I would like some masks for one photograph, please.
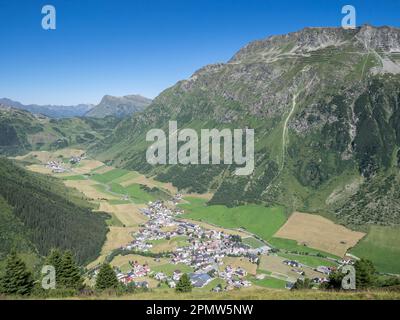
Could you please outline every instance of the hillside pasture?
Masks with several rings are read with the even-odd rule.
[[[245,270],[251,275],[255,275],[257,272],[257,264],[251,263],[247,258],[243,257],[224,257],[223,259],[223,263],[224,264],[219,267],[221,271],[225,269],[225,267],[230,266],[236,268],[240,267],[241,268]]]
[[[88,174],[96,168],[100,167],[104,165],[102,162],[95,160],[81,160],[79,164],[73,167],[72,171],[77,174]]]
[[[116,179],[120,178],[125,175],[129,173],[129,171],[122,169],[113,169],[101,174],[95,174],[90,178],[101,183],[109,183]]]
[[[283,263],[283,261],[288,259],[274,255],[262,255],[260,260],[259,269],[265,271],[270,272],[272,276],[280,279],[289,281],[294,282],[298,278],[302,276],[296,272],[295,273],[295,268],[289,266]],[[310,278],[322,277],[323,274],[315,271],[311,268],[303,267],[302,269],[305,273],[305,277]]]
[[[136,261],[140,264],[147,264],[151,268],[156,267],[154,268],[159,268],[162,266],[169,265],[169,263],[168,259],[164,258],[159,258],[159,261],[156,261],[156,259],[151,257],[147,257],[140,255],[134,254],[131,254],[127,255],[119,255],[113,258],[113,259],[110,264],[113,266],[120,267],[130,263],[130,261],[134,262]],[[174,270],[179,268],[175,265],[172,266],[174,266]]]
[[[257,235],[265,240],[270,239],[286,221],[286,216],[282,207],[266,207],[259,205],[248,205],[231,208],[222,205],[206,206],[205,200],[201,199],[188,197],[184,199],[190,203],[181,205],[179,206],[187,212],[181,217],[195,220],[202,221],[226,228],[235,229],[242,229]]]
[[[301,245],[303,245],[330,253],[340,257],[344,256],[348,249],[354,247],[360,239],[361,239],[366,235],[363,233],[350,230],[343,226],[338,225],[327,219],[321,216],[297,212],[295,212],[290,217],[286,223],[279,230],[274,236],[279,238],[295,240]]]
[[[107,254],[114,250],[122,247],[126,245],[132,241],[133,239],[132,233],[133,233],[137,232],[139,228],[137,227],[120,227],[110,226],[109,228],[109,232],[107,233],[107,237],[106,241],[103,246],[101,253],[102,255]]]
[[[128,227],[137,226],[149,220],[138,210],[143,207],[133,204],[119,204],[113,205],[107,202],[102,201],[98,210],[99,211],[108,212],[114,214],[119,221],[123,224]]]
[[[76,180],[65,180],[64,183],[67,187],[71,187],[76,189],[81,192],[90,200],[115,200],[119,199],[118,197],[111,194],[107,194],[107,193],[102,191],[98,186],[95,181],[89,180],[82,180],[84,181]]]
[[[382,272],[400,274],[400,227],[393,227],[371,226],[366,237],[359,242],[350,252],[358,257],[370,259],[381,273]]]

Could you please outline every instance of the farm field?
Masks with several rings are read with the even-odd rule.
[[[280,230],[275,235],[276,237],[294,240],[300,244],[342,257],[344,256],[348,249],[354,247],[360,239],[362,239],[365,235],[364,233],[353,231],[348,229],[343,226],[338,225],[323,217],[316,215],[294,212]]]
[[[113,213],[119,221],[127,227],[137,226],[147,221],[147,218],[139,211],[143,206],[131,203],[125,204],[112,204],[102,201],[98,210],[99,211]]]
[[[286,285],[287,282],[283,280],[267,276],[263,279],[252,279],[252,283],[257,286],[269,288],[274,289],[284,289]]]
[[[64,184],[68,187],[74,188],[83,193],[88,199],[89,200],[93,201],[108,200],[113,200],[120,199],[115,195],[113,195],[108,193],[102,192],[101,187],[102,186],[97,185],[95,181],[89,180],[79,181],[81,180],[66,180],[65,179]]]
[[[307,246],[298,244],[297,241],[293,240],[285,239],[274,237],[270,239],[268,243],[284,252],[289,253],[297,253],[317,255],[319,254],[324,256],[329,257],[336,259],[340,259],[340,257],[323,251],[321,250],[314,249]]]
[[[116,179],[120,178],[128,173],[128,171],[127,170],[119,169],[113,169],[101,174],[99,173],[95,173],[92,177],[91,175],[91,179],[101,183],[108,183]],[[102,162],[101,165],[103,165]]]
[[[119,193],[119,194],[128,196],[136,203],[146,203],[150,201],[154,201],[160,199],[167,199],[170,195],[156,187],[153,188],[155,189],[145,190],[149,188],[144,185],[136,184],[132,184],[125,187],[112,181],[110,185],[110,190],[115,193]]]
[[[279,253],[279,257],[280,256],[286,259],[296,261],[302,264],[315,268],[319,266],[336,266],[338,265],[334,262],[327,259],[322,258],[314,256],[306,255],[289,254],[283,253]]]
[[[369,230],[367,236],[358,243],[350,252],[358,257],[370,259],[375,265],[379,271],[383,272],[400,274],[400,227],[388,227],[372,226]]]
[[[167,263],[162,265],[158,264],[151,269],[155,272],[162,272],[169,276],[173,276],[172,275],[175,270],[180,270],[180,271],[185,273],[189,273],[195,271],[191,267],[184,264],[175,264]]]
[[[246,233],[242,231],[231,229],[219,227],[215,225],[210,224],[202,221],[200,221],[189,219],[186,218],[186,215],[184,215],[178,218],[185,221],[195,223],[204,228],[208,230],[212,230],[224,232],[228,234],[234,235],[238,235],[242,237],[243,238],[249,237],[248,233]]]
[[[275,255],[262,255],[259,266],[259,270],[266,271],[270,273],[274,278],[278,278],[292,282],[295,282],[299,275],[298,273],[294,271],[294,268],[287,265],[282,262],[288,259]],[[314,271],[310,268],[305,267],[302,270],[305,272],[305,276],[312,279],[312,278],[321,277],[321,273]]]
[[[283,208],[279,207],[275,207],[269,208],[257,205],[249,205],[231,208],[224,206],[217,205],[215,206],[206,206],[203,199],[192,198],[188,197],[186,200],[190,202],[189,204],[183,204],[179,206],[186,211],[184,218],[202,221],[220,226],[225,228],[240,229],[246,230],[259,236],[265,240],[269,240],[286,221],[286,217]]]
[[[153,247],[149,250],[154,253],[169,252],[174,251],[179,247],[188,246],[189,244],[188,240],[186,236],[178,236],[180,237],[175,237],[169,240],[154,240],[149,242],[153,244]]]
[[[223,264],[220,268],[221,272],[226,266],[230,266],[236,268],[240,267],[248,272],[249,274],[254,275],[257,273],[257,265],[253,263],[251,263],[248,259],[241,257],[227,257],[223,258]]]
[[[253,248],[259,248],[265,245],[263,242],[253,237],[248,237],[246,238],[242,238],[242,241],[243,243],[248,245]]]
[[[113,266],[122,266],[126,265],[131,261],[136,261],[141,264],[146,264],[152,267],[167,265],[168,263],[168,259],[162,258],[159,259],[159,261],[155,261],[155,259],[150,257],[145,257],[140,255],[134,254],[130,254],[128,255],[123,255],[125,256],[119,255],[115,257],[114,257],[110,264]],[[176,269],[178,268],[175,268],[172,272]]]

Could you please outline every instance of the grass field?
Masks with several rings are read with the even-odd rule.
[[[120,194],[129,196],[135,203],[145,203],[159,199],[166,199],[169,195],[161,190],[157,188],[150,192],[151,191],[144,190],[145,186],[138,184],[132,184],[125,187],[117,183],[113,182],[110,185],[112,192]]]
[[[243,238],[242,241],[243,243],[248,245],[252,248],[259,248],[265,245],[264,244],[262,241],[261,241],[253,237],[246,237],[248,238]]]
[[[367,258],[372,261],[379,271],[383,272],[400,274],[400,227],[389,227],[371,226],[367,236],[358,243],[350,252],[360,258]]]
[[[188,238],[185,236],[181,236],[177,237],[174,237],[169,240],[164,239],[160,240],[156,240],[150,241],[149,242],[153,244],[153,246],[150,250],[151,252],[158,253],[165,252],[174,251],[179,247],[181,247],[189,245]]]
[[[101,183],[108,183],[116,179],[120,178],[128,173],[129,173],[129,171],[122,169],[115,169],[111,170],[102,174],[95,174],[90,178]]]
[[[243,257],[224,257],[223,260],[223,265],[219,267],[221,271],[227,266],[230,266],[236,268],[240,267],[241,268],[247,271],[249,274],[254,275],[257,273],[257,264],[251,263],[247,258]]]
[[[340,257],[323,251],[321,250],[314,249],[303,245],[299,245],[296,241],[292,240],[273,237],[269,241],[270,244],[275,247],[278,248],[283,251],[291,252],[317,254],[322,254],[322,255],[336,259],[339,259]]]
[[[64,180],[73,180],[77,181],[86,180],[86,178],[82,175],[74,175],[72,176],[65,176],[61,178]]]
[[[158,262],[153,258],[149,257],[145,257],[140,255],[132,254],[128,254],[130,255],[123,255],[125,256],[120,255],[116,256],[111,262],[110,264],[113,266],[123,266],[129,263],[129,261],[136,261],[140,264],[147,264],[152,269],[160,266],[161,265],[172,265],[168,263],[168,259],[162,258]],[[177,269],[178,268],[173,268],[172,272]]]
[[[205,199],[193,198],[184,198],[190,203],[180,205],[180,207],[186,211],[184,218],[203,221],[217,225],[222,227],[236,229],[241,228],[257,235],[266,240],[269,240],[286,221],[286,216],[282,207],[275,207],[269,208],[257,205],[249,205],[231,208],[219,205],[215,206],[205,206]]]
[[[137,226],[149,220],[142,214],[141,214],[139,210],[141,207],[137,205],[131,203],[125,204],[119,204],[113,205],[107,202],[101,202],[98,210],[111,213],[115,215],[118,220],[122,222],[125,226],[129,227],[133,226]]]
[[[289,260],[293,260],[305,265],[316,268],[316,267],[321,266],[338,266],[335,262],[322,258],[313,256],[305,255],[287,254],[283,253],[279,253],[279,256],[283,257]]]
[[[101,185],[95,185],[96,182],[91,180],[65,180],[64,183],[67,187],[71,187],[76,189],[81,192],[90,200],[98,200],[105,199],[109,200],[114,199],[118,199],[115,195],[109,194],[106,193],[103,186]]]
[[[305,244],[309,247],[324,251],[342,257],[344,256],[348,249],[356,245],[357,243],[365,234],[360,232],[353,231],[346,228],[344,226],[338,225],[327,219],[318,215],[317,215],[296,212],[291,215],[289,219],[279,231],[275,235],[276,237],[294,240],[301,244]]]
[[[189,273],[193,272],[193,268],[187,265],[183,264],[176,264],[166,263],[168,264],[157,265],[150,269],[155,272],[162,272],[169,276],[173,276],[172,275],[175,270],[179,270],[184,273]]]
[[[274,255],[262,255],[259,266],[259,270],[270,272],[274,277],[280,278],[283,280],[287,280],[293,282],[301,276],[293,270],[295,269],[283,263],[286,259],[282,257]],[[318,272],[314,271],[310,268],[303,267],[305,268],[301,269],[305,272],[305,277],[311,278],[320,277],[323,275]]]
[[[254,285],[268,288],[277,289],[284,289],[287,282],[287,281],[271,277],[266,276],[264,279],[256,280],[258,279],[251,279],[251,280]]]

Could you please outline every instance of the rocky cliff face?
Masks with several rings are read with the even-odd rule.
[[[151,100],[146,98],[139,95],[130,95],[121,97],[117,97],[106,95],[99,104],[85,114],[86,118],[87,117],[103,118],[107,116],[115,116],[119,118],[131,115],[136,112],[143,111],[151,102]]]
[[[395,28],[364,26],[353,30],[337,28],[307,28],[301,31],[253,42],[242,49],[227,63],[207,66],[195,72],[191,78],[181,81],[158,96],[144,113],[123,121],[110,139],[98,146],[94,151],[119,165],[157,174],[159,179],[171,181],[180,188],[200,192],[211,190],[216,192],[211,202],[232,205],[249,202],[278,203],[293,209],[334,213],[341,220],[349,224],[359,224],[377,220],[378,212],[388,206],[392,208],[379,223],[384,224],[400,223],[400,209],[395,209],[393,196],[379,202],[379,190],[375,197],[357,196],[361,189],[374,193],[374,185],[391,175],[398,176],[398,152],[400,145],[400,30]],[[251,176],[238,178],[232,174],[232,166],[151,167],[145,161],[144,135],[149,128],[162,127],[171,119],[178,121],[179,127],[210,128],[215,127],[254,128],[256,133],[256,169]],[[355,196],[359,200],[350,211],[348,204]]]

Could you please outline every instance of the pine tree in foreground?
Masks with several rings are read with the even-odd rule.
[[[32,274],[28,271],[24,262],[17,256],[15,252],[12,252],[7,258],[5,272],[1,280],[0,288],[2,293],[6,294],[15,295],[29,295],[32,291],[34,283],[32,278]]]
[[[191,292],[192,290],[192,285],[190,281],[189,277],[186,273],[182,275],[176,286],[176,291],[179,292]]]
[[[61,273],[62,263],[62,254],[59,249],[52,249],[46,259],[45,263],[46,265],[50,265],[54,267],[56,272],[56,276]]]
[[[117,289],[119,285],[119,282],[116,275],[114,271],[110,265],[106,263],[104,263],[101,267],[98,274],[96,278],[96,289],[98,290],[113,289]]]
[[[83,288],[83,279],[80,272],[79,268],[76,263],[71,252],[67,250],[62,257],[61,262],[59,274],[56,275],[56,280],[58,284],[65,288],[79,290]]]

